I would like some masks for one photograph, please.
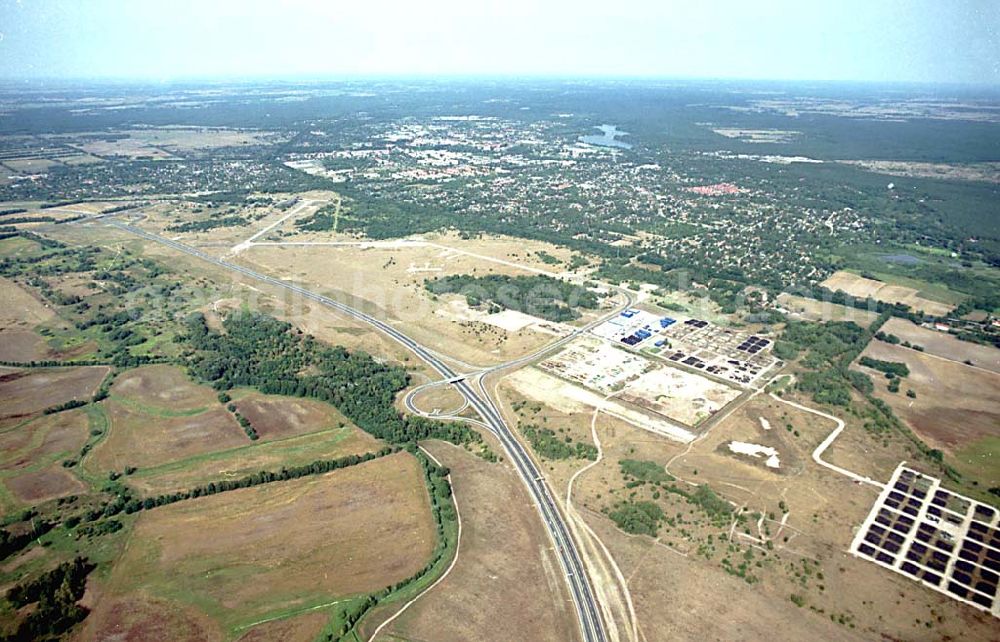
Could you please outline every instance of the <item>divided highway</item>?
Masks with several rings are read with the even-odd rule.
[[[118,221],[110,221],[110,225],[124,231],[166,246],[258,281],[288,290],[375,327],[414,353],[445,379],[453,380],[456,388],[479,414],[491,431],[496,435],[529,491],[554,544],[568,583],[577,613],[583,638],[588,642],[605,642],[607,638],[604,623],[599,613],[593,590],[575,543],[540,471],[511,432],[493,401],[484,393],[481,398],[460,374],[455,372],[432,352],[389,324],[345,304],[298,286],[236,264],[219,259],[188,245],[162,237]]]

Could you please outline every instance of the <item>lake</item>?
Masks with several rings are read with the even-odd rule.
[[[604,124],[597,127],[603,133],[600,135],[590,135],[580,136],[579,140],[587,144],[606,147],[611,147],[625,149],[631,149],[633,145],[617,140],[617,137],[628,135],[628,132],[618,130],[616,126]]]

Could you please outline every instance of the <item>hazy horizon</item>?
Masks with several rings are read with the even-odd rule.
[[[695,80],[883,84],[953,84],[1000,87],[1000,3],[973,0],[939,3],[926,0],[871,3],[856,0],[814,7],[784,0],[750,3],[715,0],[695,7],[638,0],[608,4],[559,0],[541,5],[522,0],[470,6],[457,0],[439,0],[417,5],[383,0],[361,5],[334,6],[309,0],[251,1],[222,0],[206,6],[193,1],[129,3],[120,0],[68,1],[0,0],[0,78],[7,80],[93,80],[164,82],[250,80],[334,81],[372,78],[465,79]]]

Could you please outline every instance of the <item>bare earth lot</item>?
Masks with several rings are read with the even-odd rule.
[[[902,303],[908,305],[914,311],[923,311],[928,314],[936,316],[945,316],[954,306],[930,300],[920,296],[917,290],[902,286],[888,284],[881,281],[865,278],[849,272],[838,271],[825,280],[821,285],[833,291],[841,290],[854,297],[863,298],[869,297],[881,301],[891,303]]]
[[[419,464],[410,454],[402,453],[316,477],[266,485],[184,502],[141,514],[126,548],[102,591],[100,600],[85,624],[85,639],[177,640],[177,627],[161,632],[155,621],[163,609],[180,619],[179,626],[196,630],[195,639],[215,639],[219,626],[227,630],[284,611],[293,612],[343,596],[376,590],[409,576],[425,564],[435,542],[435,530]],[[149,609],[150,600],[165,600],[164,608]],[[123,624],[123,602],[132,618]],[[192,610],[177,613],[178,605]]]

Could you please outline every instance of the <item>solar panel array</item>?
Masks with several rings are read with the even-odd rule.
[[[942,488],[939,480],[901,465],[874,505],[868,517],[856,535],[851,547],[851,553],[902,574],[942,593],[1000,617],[1000,603],[996,600],[1000,569],[1000,513],[992,507]]]

